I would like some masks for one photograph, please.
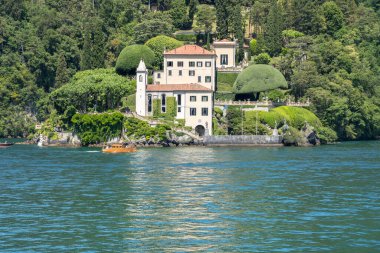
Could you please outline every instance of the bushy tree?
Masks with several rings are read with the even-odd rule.
[[[120,54],[117,60],[116,65],[116,73],[123,75],[135,75],[138,65],[141,59],[143,59],[145,63],[148,68],[152,68],[156,60],[154,52],[146,45],[132,45],[124,48]]]
[[[328,34],[333,34],[341,28],[342,28],[344,21],[344,16],[341,10],[338,5],[335,2],[331,1],[327,1],[329,2],[325,2],[322,6],[322,11],[324,18],[325,16],[326,24],[326,30]]]
[[[215,21],[215,10],[214,8],[207,5],[201,5],[198,10],[196,20],[197,27],[194,29],[199,32],[203,31],[206,35],[206,39],[207,41],[206,43],[209,48],[210,40],[210,34],[212,31],[212,26]]]
[[[97,69],[95,70],[89,70],[76,73],[69,83],[54,91],[49,96],[49,100],[53,105],[59,114],[63,114],[66,110],[72,106],[74,106],[77,111],[84,113],[91,111],[103,112],[111,109],[115,109],[121,105],[121,99],[135,91],[135,84],[126,78],[115,73],[115,71],[111,69]]]

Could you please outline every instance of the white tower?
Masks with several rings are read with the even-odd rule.
[[[138,67],[136,71],[136,113],[141,116],[146,116],[146,99],[147,101],[146,94],[146,88],[148,77],[148,72],[146,68],[146,66],[143,60],[141,60]]]

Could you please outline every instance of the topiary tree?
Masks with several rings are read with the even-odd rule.
[[[154,52],[156,60],[154,65],[158,67],[162,65],[163,59],[163,53],[165,49],[167,50],[171,50],[179,47],[183,45],[183,42],[177,40],[173,38],[164,35],[160,35],[148,40],[145,44],[147,46]]]
[[[121,52],[117,60],[116,65],[116,72],[121,75],[136,75],[136,69],[141,59],[143,59],[148,69],[152,67],[155,61],[155,56],[153,51],[148,47],[144,45],[132,45],[124,48]]]
[[[234,84],[233,89],[236,94],[245,94],[258,93],[275,89],[280,88],[288,88],[288,85],[286,81],[284,76],[282,75],[280,71],[269,65],[256,64],[258,65],[252,65],[247,68],[240,73],[237,78]]]

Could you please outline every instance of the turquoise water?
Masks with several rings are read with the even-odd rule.
[[[208,148],[204,147],[145,149],[133,154],[114,155],[101,153],[98,149],[39,148],[35,146],[15,145],[10,148],[0,150],[0,252],[356,252],[380,252],[380,142],[354,142],[310,148]]]

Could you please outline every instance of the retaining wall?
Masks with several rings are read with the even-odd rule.
[[[282,136],[257,135],[227,135],[223,136],[205,136],[203,141],[205,145],[281,145],[282,143]]]

